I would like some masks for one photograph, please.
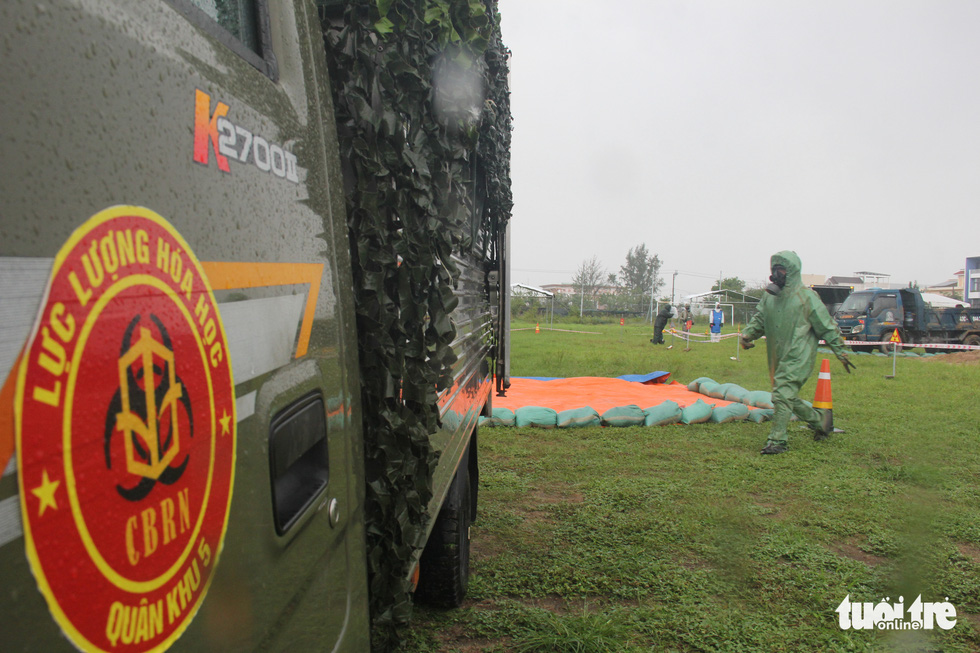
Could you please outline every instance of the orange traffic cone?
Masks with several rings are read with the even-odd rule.
[[[827,433],[834,432],[832,412],[832,396],[830,366],[829,359],[823,359],[821,365],[813,403],[814,409],[821,409],[823,420],[822,428]]]
[[[535,333],[538,334],[540,333],[539,323],[536,323]]]

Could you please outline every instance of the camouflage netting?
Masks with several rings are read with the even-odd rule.
[[[409,573],[426,528],[426,507],[432,495],[432,474],[439,456],[431,447],[428,435],[440,428],[436,394],[450,384],[455,330],[449,317],[456,304],[453,290],[458,271],[450,255],[476,248],[492,261],[499,259],[499,232],[510,218],[511,200],[509,172],[510,120],[506,50],[501,42],[496,0],[356,0],[345,2],[321,0],[320,7],[343,169],[355,293],[364,420],[368,557],[373,648],[386,651],[398,643],[397,625],[407,622],[411,612]]]

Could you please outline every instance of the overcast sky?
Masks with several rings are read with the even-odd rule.
[[[798,252],[805,272],[830,276],[868,270],[892,275],[892,282],[932,284],[951,278],[968,257],[980,254],[980,1],[816,0],[718,0],[499,0],[504,42],[511,49],[513,218],[512,223],[512,281],[534,285],[569,282],[582,262],[595,254],[608,272],[618,272],[630,247],[643,243],[662,259],[668,295],[674,270],[678,296],[709,290],[714,278],[736,276],[755,286],[767,278],[769,255],[786,248]]]

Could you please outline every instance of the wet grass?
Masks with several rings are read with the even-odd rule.
[[[469,597],[462,609],[445,611],[417,608],[413,625],[406,632],[402,651],[753,651],[980,651],[980,424],[976,401],[980,364],[955,364],[963,357],[898,358],[897,377],[891,380],[892,358],[856,355],[857,372],[847,376],[831,355],[835,422],[847,432],[817,443],[802,426],[791,425],[789,454],[761,457],[758,452],[767,437],[768,425],[747,423],[649,428],[554,430],[499,428],[480,431],[481,515],[472,529],[472,572]],[[701,375],[753,389],[769,389],[764,345],[735,356],[735,342],[695,345],[687,353],[679,341],[672,350],[651,345],[649,325],[567,326],[601,334],[535,333],[532,329],[512,333],[513,375],[606,376],[664,370],[683,383]],[[908,605],[920,593],[923,601],[950,601],[957,610],[957,625],[949,631],[841,631],[834,610],[845,596],[862,603],[904,596]],[[801,394],[811,399],[815,378]]]

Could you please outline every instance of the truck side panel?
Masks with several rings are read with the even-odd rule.
[[[9,388],[16,354],[29,336],[55,254],[82,223],[110,206],[146,206],[169,221],[202,262],[220,309],[232,364],[237,415],[237,464],[224,544],[206,600],[174,645],[174,650],[317,649],[363,649],[368,631],[362,512],[363,477],[350,273],[335,140],[317,16],[308,2],[243,2],[255,22],[236,38],[226,15],[210,15],[192,2],[59,0],[43,4],[11,0],[0,9],[0,37],[6,52],[0,75],[0,128],[5,137],[0,173],[0,383]],[[53,619],[25,558],[25,535],[17,530],[21,502],[16,465],[7,465],[0,480],[0,563],[5,589],[0,595],[3,651],[74,650]],[[317,469],[314,482],[295,473],[295,462],[304,456]],[[118,342],[105,347],[116,356]]]

